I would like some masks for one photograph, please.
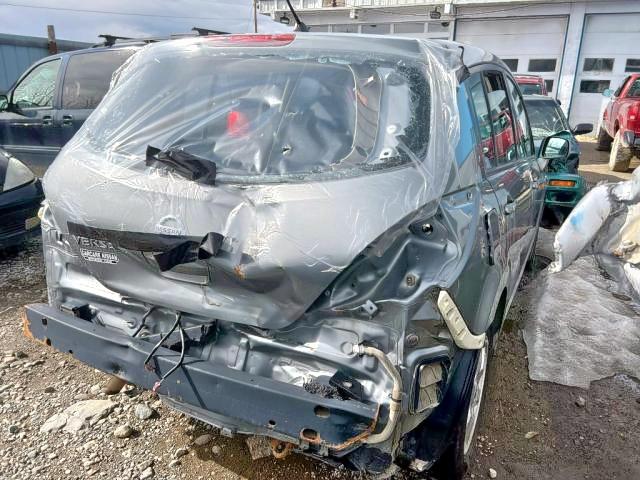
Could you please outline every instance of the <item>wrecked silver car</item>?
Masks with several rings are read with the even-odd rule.
[[[47,200],[42,212],[49,304],[27,306],[24,333],[126,381],[157,392],[173,407],[220,428],[225,434],[256,434],[271,437],[273,454],[280,457],[294,451],[363,471],[388,474],[401,467],[424,471],[434,466],[450,478],[460,478],[470,453],[483,394],[489,347],[497,333],[531,251],[543,201],[538,165],[523,100],[507,68],[498,59],[474,47],[412,39],[318,34],[282,34],[193,38],[148,45],[117,71],[108,95],[46,173],[44,183]]]

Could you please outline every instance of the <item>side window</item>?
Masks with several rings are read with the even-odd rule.
[[[12,103],[21,109],[36,108],[52,108],[57,76],[61,61],[57,59],[38,66],[31,71],[15,88],[12,95]]]
[[[517,151],[514,132],[514,118],[509,101],[503,75],[498,72],[488,72],[483,76],[487,94],[490,113],[494,136],[494,149],[495,161],[497,165],[505,164],[516,160],[517,156]]]
[[[640,97],[640,79],[636,79],[632,85],[630,87],[627,93],[628,98],[629,97]]]
[[[458,90],[457,100],[460,123],[460,139],[456,148],[456,160],[459,167],[462,166],[467,159],[473,152],[475,147],[474,142],[475,137],[473,117],[467,92],[463,87]]]
[[[108,90],[113,73],[133,54],[135,50],[129,49],[118,49],[108,51],[78,54],[70,57],[66,70],[63,84],[62,109],[95,109]]]
[[[469,88],[470,94],[474,107],[476,120],[478,125],[482,150],[484,165],[487,169],[495,167],[495,160],[491,119],[489,112],[481,75],[475,73],[469,81]]]
[[[614,93],[613,96],[615,97],[619,97],[626,85],[629,81],[631,77],[632,76],[629,76],[625,78],[625,79],[622,83]]]
[[[516,133],[515,137],[518,153],[521,158],[526,158],[533,154],[532,136],[529,123],[524,104],[524,102],[516,85],[510,78],[507,78],[507,83],[513,107],[514,128]]]

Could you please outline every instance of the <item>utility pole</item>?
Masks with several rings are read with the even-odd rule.
[[[254,22],[254,33],[258,33],[258,19],[257,14],[258,16],[257,7],[257,0],[253,0],[253,4]]]
[[[53,25],[47,25],[48,48],[50,56],[51,55],[56,54],[59,52],[58,51],[55,34],[55,30]]]

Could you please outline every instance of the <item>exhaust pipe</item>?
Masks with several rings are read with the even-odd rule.
[[[353,353],[360,355],[365,355],[373,357],[377,359],[387,372],[393,381],[393,385],[391,395],[389,418],[384,428],[380,433],[372,434],[363,440],[364,443],[371,444],[381,443],[389,439],[395,429],[399,416],[401,408],[402,392],[402,380],[400,374],[384,352],[376,348],[362,345],[354,345]]]

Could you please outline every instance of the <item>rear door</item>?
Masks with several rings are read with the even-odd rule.
[[[532,170],[532,161],[534,157],[532,139],[523,103],[514,83],[500,71],[489,70],[482,73],[483,84],[488,101],[491,121],[493,144],[485,146],[489,161],[485,173],[496,194],[506,226],[508,255],[507,259],[510,276],[510,291],[514,292],[528,256],[534,232],[535,214],[536,209],[532,189],[533,179],[539,175]]]
[[[62,59],[56,58],[34,66],[18,83],[10,94],[11,111],[0,112],[0,146],[40,172],[42,168],[52,162],[62,146],[61,139],[54,123],[55,112],[54,108],[57,102],[57,86],[59,82]]]
[[[506,223],[501,221],[504,199],[500,203],[486,173],[483,177],[482,190],[484,210],[483,215],[483,222],[487,232],[487,256],[490,265],[497,264],[501,270],[505,269],[507,261],[507,246],[504,240],[506,236]],[[466,82],[474,108],[478,133],[480,141],[480,155],[482,159],[481,171],[486,172],[492,172],[494,163],[494,145],[492,125],[482,73],[476,73]]]
[[[62,90],[61,109],[56,112],[56,123],[61,129],[63,143],[69,141],[100,102],[108,90],[114,71],[120,67],[136,50],[131,48],[117,48],[119,49],[101,50],[78,53],[70,56],[65,70]]]

